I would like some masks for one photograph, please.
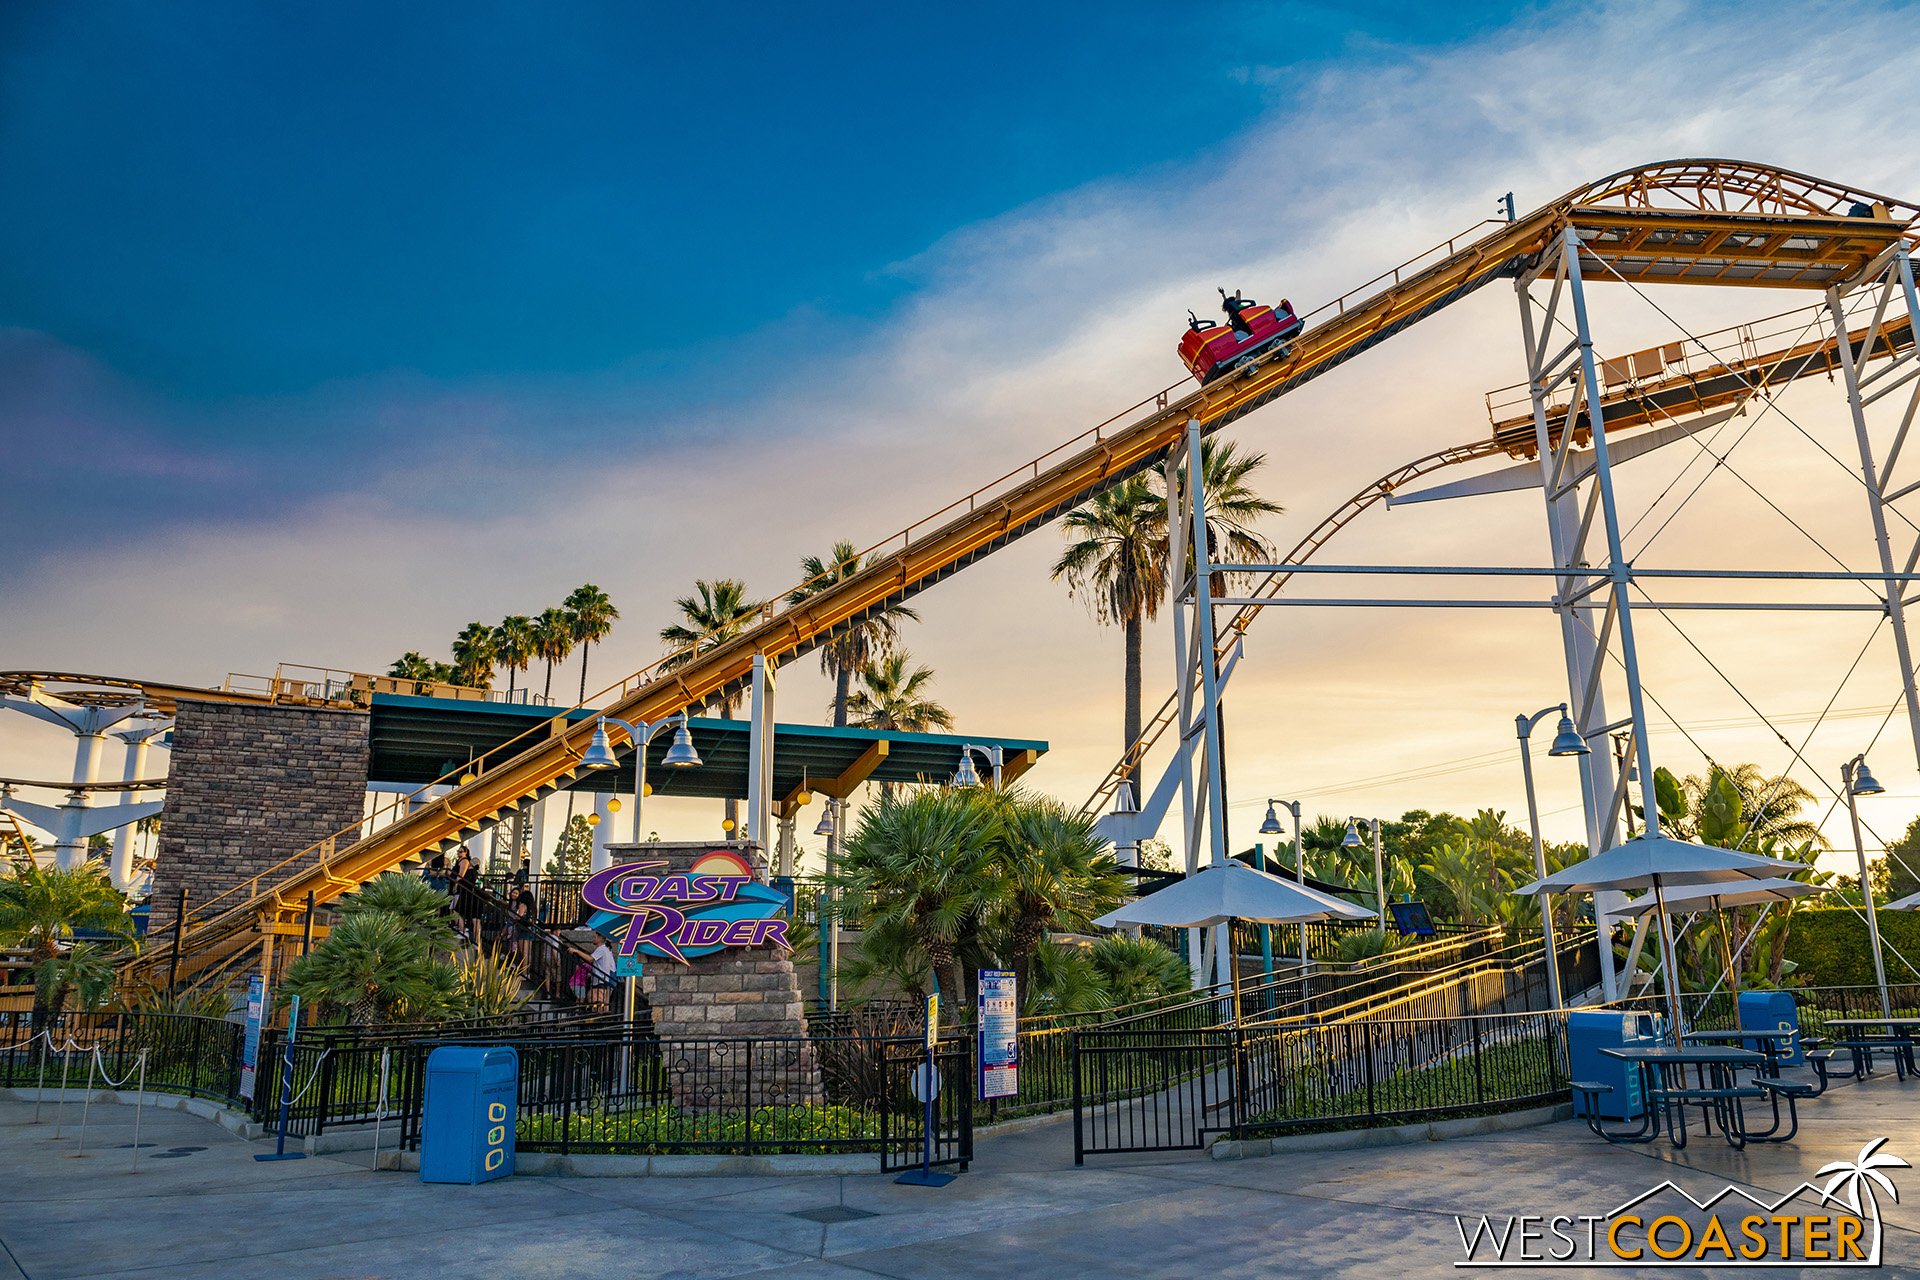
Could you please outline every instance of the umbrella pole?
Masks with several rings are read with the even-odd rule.
[[[1675,961],[1674,946],[1661,877],[1656,874],[1653,879],[1662,949],[1662,973],[1672,1027],[1670,1034],[1674,1044],[1679,1047],[1682,1032],[1680,1000],[1677,985],[1677,965]]]
[[[1719,929],[1730,992],[1735,1000],[1736,1008],[1740,991],[1740,978],[1731,947],[1725,907],[1721,907],[1717,894],[1713,900],[1719,924]]]

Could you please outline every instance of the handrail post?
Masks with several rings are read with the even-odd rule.
[[[1080,1031],[1074,1030],[1068,1032],[1070,1040],[1069,1052],[1072,1081],[1073,1128],[1074,1142],[1074,1165],[1083,1168],[1085,1149],[1083,1127],[1083,1095],[1081,1079],[1080,1046]]]

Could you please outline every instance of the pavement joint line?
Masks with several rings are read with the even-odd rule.
[[[0,1236],[0,1251],[4,1251],[8,1259],[24,1280],[34,1280],[7,1243],[4,1236]]]

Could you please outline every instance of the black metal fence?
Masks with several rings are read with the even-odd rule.
[[[149,1091],[176,1093],[234,1103],[238,1101],[244,1029],[236,1023],[189,1015],[100,1012],[67,1012],[52,1020],[41,1035],[33,1026],[28,1011],[0,1014],[0,1086],[60,1085],[64,1073],[70,1087],[84,1087],[104,1075],[110,1082],[137,1081],[144,1053],[145,1085]]]
[[[1089,1155],[1204,1148],[1217,1135],[1254,1138],[1333,1129],[1373,1127],[1510,1110],[1565,1100],[1567,1083],[1564,1013],[1543,1011],[1433,1019],[1374,1019],[1326,1024],[1165,1031],[1134,1029],[1080,1031],[1074,1034],[1076,1164]]]

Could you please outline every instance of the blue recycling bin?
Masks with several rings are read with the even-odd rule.
[[[1573,1080],[1611,1085],[1611,1091],[1600,1095],[1594,1105],[1602,1118],[1620,1120],[1639,1118],[1646,1111],[1640,1071],[1636,1065],[1601,1054],[1600,1049],[1657,1043],[1660,1039],[1654,1017],[1648,1013],[1613,1011],[1577,1011],[1568,1013],[1569,1069]],[[1574,1098],[1575,1115],[1587,1115],[1587,1101],[1577,1093]]]
[[[1738,1024],[1741,1029],[1792,1031],[1796,1033],[1792,1040],[1780,1046],[1782,1064],[1788,1066],[1804,1066],[1805,1058],[1799,1035],[1800,1025],[1796,1001],[1791,993],[1784,991],[1769,990],[1765,991],[1742,991],[1738,997]],[[1761,1047],[1759,1042],[1747,1042],[1746,1047],[1759,1051]]]
[[[517,1051],[508,1046],[444,1046],[433,1050],[427,1061],[420,1163],[421,1182],[475,1184],[514,1174],[518,1063]]]

